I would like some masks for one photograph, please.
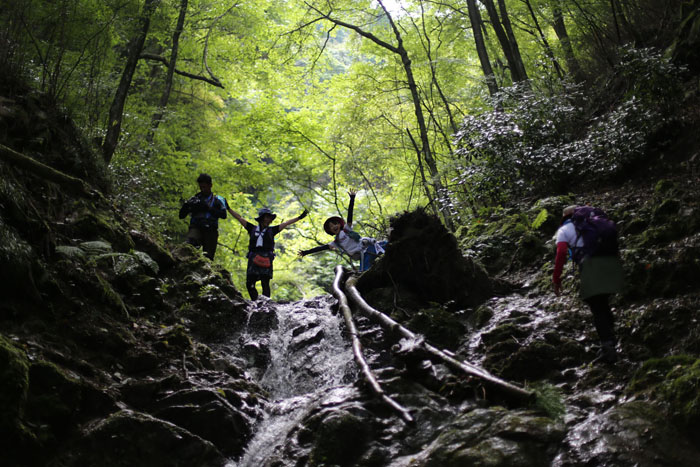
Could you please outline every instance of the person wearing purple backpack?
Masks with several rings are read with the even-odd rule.
[[[556,235],[556,249],[555,265],[552,279],[555,293],[561,295],[561,276],[564,265],[570,255],[580,270],[580,297],[589,306],[593,316],[594,324],[600,340],[600,349],[596,361],[614,364],[617,360],[616,345],[617,341],[614,329],[614,319],[609,302],[610,296],[621,291],[623,284],[623,270],[618,251],[616,225],[602,210],[588,206],[569,206],[564,209],[562,221]]]

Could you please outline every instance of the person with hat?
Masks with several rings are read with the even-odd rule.
[[[618,359],[616,347],[617,341],[614,328],[614,317],[609,302],[610,296],[622,290],[624,273],[617,249],[616,227],[601,211],[595,210],[605,217],[603,221],[612,232],[609,237],[613,244],[613,248],[605,248],[602,234],[593,243],[598,246],[591,248],[584,240],[587,236],[576,226],[580,216],[596,208],[573,206],[569,206],[563,209],[561,224],[556,234],[556,253],[552,281],[555,294],[560,296],[562,282],[561,277],[564,265],[570,255],[577,264],[580,272],[580,297],[589,306],[600,342],[600,347],[596,361],[607,363],[615,363]],[[588,224],[595,230],[595,226]]]
[[[304,210],[300,215],[275,226],[270,226],[277,216],[268,208],[259,209],[256,219],[257,225],[248,222],[237,212],[227,206],[228,212],[241,223],[248,233],[250,238],[247,256],[248,260],[246,275],[246,288],[252,300],[256,300],[259,295],[255,284],[260,281],[262,288],[262,294],[267,297],[271,297],[270,282],[273,276],[274,244],[274,237],[285,228],[307,216],[308,211]]]
[[[386,242],[379,242],[372,238],[362,237],[357,233],[352,230],[353,212],[356,191],[349,191],[350,200],[348,210],[347,221],[338,216],[330,216],[323,224],[324,231],[329,235],[334,236],[334,240],[327,244],[298,252],[301,257],[311,254],[327,250],[337,250],[354,260],[360,260],[360,272],[367,270],[378,256],[383,253]]]
[[[191,215],[187,238],[187,242],[196,247],[202,247],[206,257],[213,260],[216,252],[218,240],[218,219],[226,219],[227,201],[222,197],[212,193],[212,177],[204,172],[197,177],[197,182],[200,188],[200,192],[193,196],[184,203],[179,212],[179,218],[184,219],[187,215]]]

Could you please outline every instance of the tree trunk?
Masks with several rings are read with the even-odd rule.
[[[57,184],[70,193],[86,198],[99,198],[101,195],[83,180],[72,176],[51,167],[1,144],[0,145],[0,159],[31,174]]]
[[[538,33],[540,41],[541,41],[546,54],[550,59],[560,80],[563,78],[563,72],[559,63],[548,41],[546,36],[539,23],[539,21],[530,1],[531,0],[524,0],[533,21],[535,27]]]
[[[562,47],[562,48],[569,72],[575,81],[579,83],[585,81],[580,65],[575,56],[564,20],[559,1],[555,1],[552,5],[553,23],[553,28]]]
[[[513,30],[504,0],[498,0],[501,19],[502,23],[510,44],[513,56],[513,60],[518,69],[518,74],[522,79],[518,81],[525,81],[529,79],[522,59],[517,40],[514,34]]]
[[[329,16],[331,15],[312,7],[323,18],[337,25],[354,31],[378,45],[400,56],[412,100],[415,114],[419,129],[421,145],[420,154],[427,165],[430,178],[429,182],[435,194],[443,220],[448,229],[453,230],[453,224],[448,206],[449,202],[442,199],[446,192],[443,188],[438,167],[431,150],[428,131],[416,82],[412,70],[410,57],[404,46],[402,37],[393,19],[381,0],[377,0],[391,26],[398,43],[395,46],[384,41],[371,33],[366,31],[360,27]]]
[[[491,96],[495,95],[498,91],[498,86],[495,75],[492,68],[482,31],[483,23],[478,7],[476,5],[476,0],[467,0],[469,16],[477,52],[488,89]]]
[[[508,36],[501,22],[493,0],[480,0],[482,4],[486,7],[491,23],[493,29],[496,35],[510,69],[512,80],[515,82],[527,81],[527,75],[522,73],[525,67],[521,64],[517,64],[518,60]]]
[[[118,142],[120,134],[124,108],[130,86],[150,27],[150,20],[158,5],[161,0],[144,0],[144,4],[141,16],[139,22],[139,28],[135,36],[131,41],[128,48],[128,52],[127,61],[124,68],[121,79],[110,108],[108,126],[103,145],[103,157],[106,163],[110,163]]]
[[[161,96],[158,108],[152,117],[151,126],[147,136],[147,140],[149,144],[153,142],[154,135],[162,119],[169,100],[170,94],[172,89],[173,79],[175,72],[179,46],[179,39],[184,27],[185,18],[188,6],[188,0],[181,0],[179,15],[176,27],[173,33],[171,54],[166,77],[164,90]]]
[[[416,82],[412,71],[411,62],[409,55],[403,44],[403,39],[390,14],[383,4],[381,0],[377,0],[384,11],[385,15],[389,21],[397,41],[397,45],[395,51],[401,58],[402,63],[406,76],[414,107],[414,111],[418,124],[421,143],[421,153],[426,164],[431,178],[430,182],[433,188],[445,224],[449,230],[453,230],[453,225],[450,213],[445,202],[441,201],[441,197],[445,195],[436,161],[433,156],[430,144],[428,131]]]

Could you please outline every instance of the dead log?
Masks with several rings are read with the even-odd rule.
[[[536,397],[534,393],[499,378],[481,368],[466,362],[455,359],[445,351],[437,348],[425,342],[414,333],[383,313],[370,306],[362,297],[356,287],[356,277],[351,277],[346,281],[345,288],[351,298],[364,314],[394,335],[399,335],[414,342],[418,342],[427,354],[444,362],[447,366],[455,371],[462,372],[472,377],[476,377],[483,381],[484,385],[500,393],[505,397],[521,403],[530,401]]]
[[[98,192],[91,188],[87,183],[80,179],[64,173],[1,144],[0,145],[0,156],[4,161],[41,178],[57,184],[68,191],[76,195],[87,198],[94,198],[98,196]]]
[[[405,422],[410,423],[415,422],[408,410],[390,397],[384,392],[363,356],[361,343],[359,339],[357,330],[352,318],[352,314],[348,304],[347,298],[342,291],[340,284],[342,280],[344,272],[342,266],[336,266],[335,270],[336,274],[333,284],[333,293],[339,302],[339,307],[343,314],[347,328],[351,338],[354,358],[361,370],[366,381],[374,393],[400,415]]]

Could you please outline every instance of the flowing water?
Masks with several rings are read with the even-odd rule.
[[[258,467],[266,465],[268,459],[283,448],[288,435],[320,401],[345,397],[353,389],[343,384],[354,379],[353,355],[347,339],[343,335],[341,315],[334,315],[331,309],[332,298],[322,298],[313,300],[286,304],[265,303],[268,312],[276,312],[278,325],[266,335],[252,332],[241,339],[266,341],[269,348],[269,364],[260,382],[269,393],[270,403],[267,407],[265,417],[258,425],[254,436],[239,462],[230,462],[226,467]]]

